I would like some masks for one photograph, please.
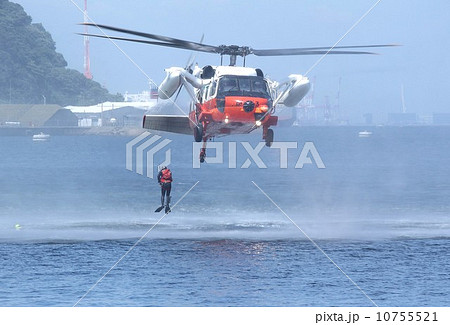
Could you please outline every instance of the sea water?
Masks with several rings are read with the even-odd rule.
[[[373,127],[371,137],[360,139],[357,127],[301,127],[275,129],[275,141],[288,144],[286,168],[281,168],[282,150],[264,147],[249,153],[246,148],[257,148],[261,135],[258,131],[248,135],[219,138],[213,143],[216,149],[208,149],[208,157],[215,158],[197,168],[198,152],[193,148],[192,137],[162,133],[158,135],[172,141],[155,157],[155,165],[164,160],[168,148],[173,172],[172,212],[166,216],[153,212],[160,200],[155,171],[146,178],[148,159],[143,158],[143,176],[136,172],[136,147],[131,151],[133,170],[126,169],[127,144],[133,137],[109,136],[53,136],[49,141],[36,143],[29,137],[0,137],[0,306],[375,306],[447,306],[450,299],[450,154],[449,142],[450,127]],[[294,168],[306,143],[312,143],[325,168],[318,168],[317,160],[311,152],[307,152],[311,162]],[[257,163],[251,153],[260,158],[264,165]]]

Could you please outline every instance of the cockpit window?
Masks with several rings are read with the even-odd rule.
[[[229,96],[240,96],[257,97],[270,98],[266,81],[262,77],[254,76],[224,76],[219,80],[218,89],[218,97]]]
[[[216,85],[217,85],[216,81],[213,81],[211,85],[210,90],[209,89],[210,93],[209,96],[212,97],[215,95],[216,89]]]

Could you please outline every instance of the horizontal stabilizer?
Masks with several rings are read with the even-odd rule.
[[[190,122],[188,116],[176,115],[145,115],[143,122],[143,128],[147,129],[163,131],[175,133],[186,134],[192,135],[193,131],[190,127]]]

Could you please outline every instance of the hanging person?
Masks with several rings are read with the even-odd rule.
[[[171,212],[170,207],[170,201],[171,197],[170,195],[171,191],[172,175],[171,171],[165,166],[163,166],[157,176],[159,185],[161,186],[161,206],[154,211],[156,212],[160,212],[165,206],[165,213],[167,213]]]

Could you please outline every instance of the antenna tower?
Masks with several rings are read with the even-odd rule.
[[[89,47],[89,38],[88,36],[84,36],[84,76],[88,79],[92,79],[93,77],[90,70],[90,66]],[[84,0],[84,22],[86,23],[88,22],[87,7],[87,0]],[[86,24],[84,27],[84,33],[87,34],[88,32],[88,27]]]

